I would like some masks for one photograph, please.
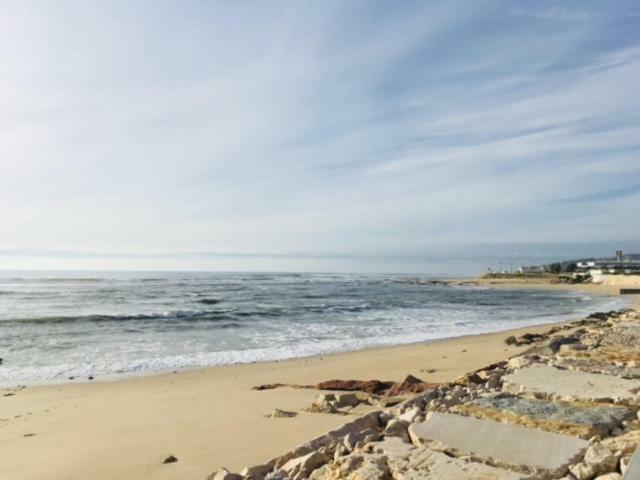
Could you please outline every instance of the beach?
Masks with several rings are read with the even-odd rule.
[[[431,342],[282,361],[212,367],[121,379],[4,389],[0,392],[0,478],[23,479],[181,479],[185,478],[204,479],[222,465],[236,471],[247,465],[259,464],[374,408],[359,406],[348,415],[312,413],[304,411],[319,394],[315,389],[280,388],[260,391],[252,390],[257,385],[279,383],[308,385],[331,379],[387,380],[402,381],[409,373],[427,382],[446,382],[466,373],[523,352],[528,346],[508,346],[503,342],[508,336],[549,330],[549,324],[487,334],[472,335]],[[575,288],[595,294],[615,294],[614,289],[586,286],[546,285],[543,288]],[[299,413],[294,418],[268,418],[268,414],[276,408]],[[162,464],[170,454],[178,459],[176,463]],[[638,308],[638,295],[627,297]]]

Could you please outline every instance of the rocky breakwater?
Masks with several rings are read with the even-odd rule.
[[[640,371],[640,314],[632,309],[595,315],[534,338],[530,336],[519,340],[531,344],[531,349],[524,354],[466,375],[447,384],[413,386],[417,393],[413,398],[368,414],[313,440],[262,465],[247,468],[238,475],[223,469],[210,475],[209,480],[414,480],[421,479],[484,480],[541,479],[589,480],[640,479],[640,453],[633,455],[640,441]],[[317,401],[317,411],[334,412],[362,401],[369,401],[368,392],[326,394]],[[409,384],[418,385],[415,378]]]

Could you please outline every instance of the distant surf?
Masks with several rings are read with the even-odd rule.
[[[152,372],[190,367],[274,360],[424,341],[461,335],[487,332],[572,318],[599,310],[612,310],[624,305],[622,299],[584,295],[569,291],[456,287],[441,285],[419,285],[397,281],[400,277],[385,275],[303,274],[239,274],[174,273],[147,275],[136,273],[100,273],[63,275],[58,272],[0,276],[0,356],[4,361],[0,368],[0,384],[13,384],[21,382],[56,381],[102,375]]]

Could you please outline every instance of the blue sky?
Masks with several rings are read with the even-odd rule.
[[[572,251],[604,254],[620,245],[640,252],[640,7],[637,2],[244,2],[83,1],[39,2],[4,2],[0,25],[0,261],[5,268],[337,269],[399,271],[417,269],[415,260],[394,262],[394,258],[472,257],[499,250],[506,255],[570,255]]]

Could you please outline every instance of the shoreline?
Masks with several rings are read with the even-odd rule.
[[[459,376],[521,353],[530,347],[505,345],[504,340],[507,336],[546,331],[552,325],[570,323],[564,321],[417,343],[270,362],[191,368],[174,373],[164,373],[115,379],[33,386],[22,389],[0,388],[0,447],[6,455],[0,466],[0,477],[19,480],[85,478],[112,480],[124,478],[157,479],[205,478],[222,466],[238,471],[244,466],[259,464],[374,409],[369,406],[357,406],[348,416],[304,411],[318,396],[318,390],[286,388],[256,391],[251,387],[267,383],[312,384],[331,379],[389,380],[400,381],[409,373],[427,382],[447,382]],[[297,412],[294,418],[266,418],[275,409]],[[177,456],[178,462],[166,465],[161,461],[169,455]],[[629,295],[630,304],[638,306],[640,295]],[[39,461],[32,462],[36,451]]]
[[[428,345],[468,339],[474,337],[489,335],[508,335],[530,329],[534,329],[564,325],[578,319],[578,317],[571,317],[561,320],[553,320],[548,322],[534,323],[521,326],[492,331],[465,334],[404,343],[375,346],[371,346],[355,350],[338,351],[299,357],[293,357],[276,360],[260,360],[249,362],[244,362],[198,366],[187,366],[173,369],[153,370],[137,372],[115,373],[98,376],[90,380],[83,378],[71,380],[64,380],[20,381],[17,385],[0,383],[0,391],[23,387],[52,387],[66,385],[77,385],[101,383],[115,383],[142,378],[169,375],[179,375],[185,373],[190,373],[228,367],[279,364],[310,360],[323,360],[327,358],[343,355],[366,353],[373,353],[406,347],[413,347],[421,345]]]
[[[369,352],[407,346],[420,345],[465,338],[471,336],[506,333],[512,330],[540,327],[547,325],[560,325],[578,318],[573,314],[566,314],[565,318],[559,319],[560,315],[550,317],[550,321],[541,321],[544,317],[538,317],[531,323],[524,325],[505,328],[467,333],[459,335],[396,343],[372,345],[352,350],[340,350],[303,356],[261,360],[246,362],[226,363],[165,368],[156,370],[133,371],[103,374],[96,374],[90,379],[85,377],[33,380],[0,381],[0,390],[21,387],[40,387],[60,385],[71,385],[101,383],[114,383],[131,379],[183,373],[208,369],[244,365],[272,364],[333,356],[352,353]],[[519,289],[539,289],[573,291],[579,293],[615,298],[620,296],[616,291],[618,287],[604,291],[602,286],[598,285],[572,284],[553,284],[542,282],[515,282],[511,280],[466,278],[437,281],[452,288],[459,287],[472,287]],[[627,305],[615,308],[640,308],[640,295],[628,295]]]

